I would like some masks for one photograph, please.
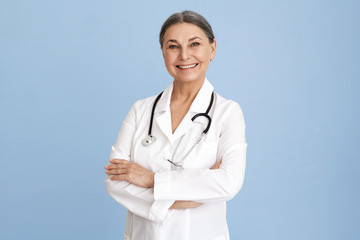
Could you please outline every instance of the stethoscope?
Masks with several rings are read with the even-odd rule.
[[[189,154],[195,147],[203,138],[206,135],[210,128],[211,124],[211,117],[209,116],[209,112],[211,109],[213,104],[214,98],[214,92],[212,92],[212,93],[209,105],[207,109],[204,113],[199,113],[195,115],[190,119],[193,121],[199,117],[203,117],[207,118],[208,122],[207,126],[203,131],[201,135],[197,140],[190,150],[188,152],[183,158],[186,158]],[[152,127],[155,109],[157,104],[163,93],[162,91],[156,98],[154,102],[151,114],[149,127],[148,134],[143,140],[142,143],[144,146],[148,146],[156,142],[156,137],[152,135]],[[169,159],[166,160],[168,161],[174,165],[179,167],[183,167],[182,166],[175,163]]]

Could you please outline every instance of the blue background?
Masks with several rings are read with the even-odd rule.
[[[107,195],[104,184],[104,166],[107,162],[111,146],[115,141],[123,119],[135,101],[158,93],[172,81],[164,65],[158,41],[158,33],[163,22],[170,14],[187,9],[195,10],[204,15],[213,26],[218,45],[216,57],[207,74],[218,94],[241,103],[247,126],[248,155],[245,182],[242,190],[228,205],[228,219],[232,239],[360,239],[360,195],[359,190],[360,104],[360,2],[347,0],[249,1],[184,1],[46,0],[1,0],[0,5],[0,159],[0,239],[122,239],[126,211]]]

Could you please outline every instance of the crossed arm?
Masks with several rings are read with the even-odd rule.
[[[112,175],[109,180],[118,181],[125,181],[136,186],[144,188],[154,188],[154,179],[155,173],[147,169],[136,163],[121,159],[110,159],[109,164],[104,167],[106,169],[105,173],[108,175]],[[173,205],[168,209],[181,209],[196,208],[202,204],[197,202],[191,201],[175,201]],[[220,161],[216,163],[211,167],[212,170],[220,168],[221,162]]]

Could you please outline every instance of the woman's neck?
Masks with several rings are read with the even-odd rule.
[[[201,88],[203,84],[205,79],[203,81],[199,81],[185,82],[174,80],[173,85],[173,89],[171,98],[171,102],[188,102],[188,101],[192,102]]]

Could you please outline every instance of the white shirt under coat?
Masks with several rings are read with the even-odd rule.
[[[245,125],[242,111],[237,103],[215,94],[214,102],[209,114],[213,120],[208,133],[186,158],[182,159],[206,127],[207,121],[205,117],[199,117],[193,123],[191,119],[195,114],[205,112],[208,107],[214,87],[206,78],[204,83],[193,102],[188,112],[172,135],[170,101],[173,88],[173,83],[165,90],[155,109],[152,133],[156,138],[156,142],[148,146],[142,145],[142,140],[147,136],[152,108],[156,96],[137,101],[131,109],[123,123],[117,140],[111,151],[110,159],[123,159],[137,163],[155,173],[154,188],[141,188],[124,181],[111,181],[108,175],[105,181],[108,194],[128,210],[126,220],[124,240],[229,240],[228,226],[226,220],[226,202],[234,197],[242,187],[245,171],[246,156]],[[186,200],[204,203],[197,208],[181,210],[168,210],[175,200]],[[222,158],[222,163],[219,169],[210,170],[211,166]],[[167,161],[168,157],[185,168],[176,167]]]

